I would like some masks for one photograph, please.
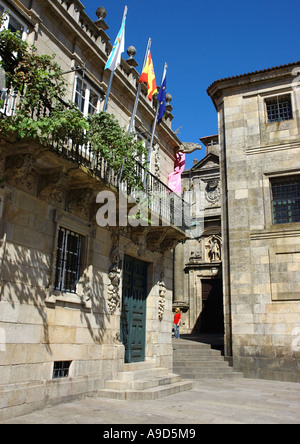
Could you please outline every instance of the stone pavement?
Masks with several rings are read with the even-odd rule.
[[[142,425],[199,424],[300,424],[300,384],[295,383],[248,379],[241,379],[231,381],[210,379],[195,382],[193,390],[152,401],[126,401],[98,398],[89,398],[48,408],[28,415],[6,421],[1,424],[107,424]]]

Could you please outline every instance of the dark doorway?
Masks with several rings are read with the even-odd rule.
[[[125,362],[127,363],[144,361],[145,357],[146,314],[147,286],[147,276],[148,264],[131,257],[125,255],[124,259],[123,276],[123,290],[122,301],[121,324],[121,340],[125,347]]]
[[[207,333],[224,333],[224,319],[223,298],[222,279],[208,279],[206,280],[202,280],[202,311],[197,321],[197,323],[194,329],[194,332]]]

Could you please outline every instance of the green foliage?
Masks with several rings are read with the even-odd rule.
[[[142,186],[135,174],[136,160],[146,156],[146,151],[143,145],[127,134],[126,130],[121,128],[117,120],[113,116],[103,112],[87,118],[83,117],[78,107],[73,103],[64,101],[67,86],[62,74],[62,70],[54,60],[56,55],[38,55],[36,48],[21,40],[20,35],[4,29],[0,34],[0,66],[5,70],[6,76],[7,88],[18,94],[17,106],[13,116],[0,116],[0,136],[7,136],[12,135],[20,139],[30,138],[39,140],[42,144],[51,146],[54,141],[59,141],[61,146],[67,143],[71,139],[74,144],[82,145],[90,142],[93,151],[98,153],[107,160],[111,168],[118,174],[123,167],[123,178],[132,186]],[[4,20],[2,16],[0,23]]]
[[[128,135],[125,129],[121,128],[117,120],[114,116],[104,112],[88,118],[90,129],[88,134],[88,138],[92,145],[92,149],[96,152],[100,152],[103,157],[108,161],[112,169],[117,172],[120,172],[123,166],[122,176],[128,181],[129,185],[133,185],[138,187],[142,187],[142,184],[136,173],[136,159],[146,158],[147,151],[142,143],[136,141],[132,135]]]

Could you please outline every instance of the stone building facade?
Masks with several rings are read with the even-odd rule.
[[[192,217],[195,222],[194,233],[194,239],[189,239],[176,246],[175,253],[175,259],[174,306],[180,307],[183,312],[183,318],[182,333],[224,333],[223,307],[222,272],[222,247],[221,224],[221,192],[218,135],[205,137],[200,139],[206,150],[206,156],[189,170],[184,171],[182,175],[183,190],[193,192],[192,211]]]
[[[300,335],[300,142],[300,91],[297,77],[300,70],[300,62],[217,81],[209,87],[208,92],[218,112],[221,174],[222,184],[222,220],[224,300],[226,353],[233,356],[234,367],[247,376],[300,382]]]
[[[97,223],[97,194],[105,189],[119,196],[118,178],[104,161],[95,167],[86,150],[74,152],[69,148],[46,147],[33,140],[20,141],[1,137],[0,145],[1,165],[0,216],[0,419],[25,413],[48,404],[97,393],[124,368],[124,363],[148,361],[156,367],[172,369],[171,329],[172,325],[173,264],[172,248],[185,237],[185,231],[169,223],[154,227],[148,226],[99,227]],[[108,34],[103,7],[98,10],[99,21],[94,22],[87,16],[81,1],[49,0],[0,0],[0,11],[11,11],[10,21],[6,24],[11,30],[21,29],[23,39],[36,46],[39,54],[56,54],[56,60],[63,70],[68,83],[68,98],[80,105],[83,114],[101,111],[111,72],[103,70],[112,47]],[[147,173],[151,191],[159,190],[160,196],[168,196],[167,180],[174,167],[175,153],[182,145],[171,129],[172,107],[168,105],[164,121],[156,130],[151,166],[151,173],[159,171],[160,177]],[[115,74],[107,111],[115,115],[123,127],[129,127],[139,79],[133,48],[130,49],[128,61],[124,59]],[[156,108],[148,101],[146,88],[143,84],[134,130],[144,143],[148,145]],[[155,210],[159,221],[164,215],[162,206]]]

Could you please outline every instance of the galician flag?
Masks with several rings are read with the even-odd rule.
[[[143,82],[147,83],[148,97],[149,101],[152,101],[153,95],[158,92],[157,87],[157,85],[154,70],[151,54],[150,49],[149,52],[146,64],[139,80],[140,83],[144,83]]]
[[[121,54],[124,52],[125,48],[125,31],[126,15],[125,15],[119,32],[117,36],[113,47],[105,68],[106,69],[111,69],[109,70],[114,71],[120,66],[121,60]]]

